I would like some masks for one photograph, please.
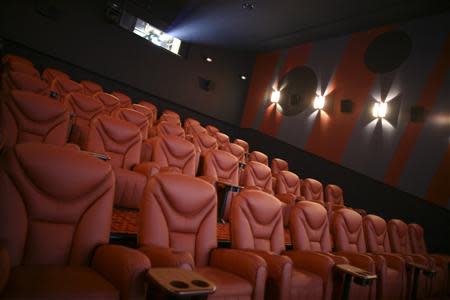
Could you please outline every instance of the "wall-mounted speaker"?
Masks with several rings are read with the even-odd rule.
[[[410,112],[410,118],[411,122],[423,122],[425,118],[425,108],[422,106],[412,106]]]
[[[198,83],[200,88],[205,91],[209,91],[213,89],[214,85],[214,82],[212,80],[206,79],[202,77],[199,76],[198,79]]]
[[[340,109],[342,113],[351,113],[353,110],[353,104],[352,100],[348,99],[342,99],[340,103]]]

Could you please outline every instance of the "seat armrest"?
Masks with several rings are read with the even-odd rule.
[[[173,250],[175,249],[154,246],[148,245],[150,246],[144,246],[138,249],[148,257],[152,263],[152,267],[169,267],[180,268],[188,270],[193,270],[195,265],[192,255],[188,252]]]
[[[318,252],[308,251],[300,251],[297,250],[293,251],[286,251],[282,254],[289,257],[293,262],[294,267],[303,270],[313,273],[321,277],[325,285],[330,278],[330,275],[335,264],[333,259],[326,255],[322,254]]]
[[[96,249],[92,262],[92,268],[95,270],[110,282],[120,291],[120,299],[143,299],[145,296],[145,288],[146,272],[151,266],[149,259],[143,254],[137,250],[122,246],[116,245],[102,245]]]
[[[408,267],[406,268],[417,269],[421,271],[427,276],[432,276],[437,273],[436,272],[435,270],[424,264],[418,263],[414,261],[407,261],[406,266]]]
[[[346,258],[349,260],[350,264],[362,269],[363,269],[369,272],[374,273],[376,272],[376,269],[374,260],[369,256],[364,254],[347,252],[336,252],[335,254]]]
[[[160,165],[156,162],[144,162],[137,164],[133,169],[133,171],[140,173],[144,175],[148,178],[158,173],[160,169]]]
[[[359,268],[348,264],[338,264],[335,269],[344,274],[349,275],[353,278],[354,282],[360,285],[364,286],[370,284],[370,282],[376,279],[377,279],[377,275],[375,274]]]
[[[296,199],[297,201],[297,196],[293,194],[287,193],[283,193],[285,194],[276,194],[275,197],[282,202],[287,204],[290,205],[295,205]]]
[[[9,279],[11,264],[9,255],[6,249],[6,248],[0,246],[0,295],[1,295]]]
[[[268,271],[266,261],[258,255],[245,251],[234,249],[223,249],[217,248],[212,250],[209,265],[241,277],[249,281],[253,286],[255,291],[264,291],[264,288]],[[262,299],[263,295],[258,296],[254,294],[254,299]]]
[[[342,256],[336,255],[332,253],[324,252],[320,252],[323,254],[328,256],[334,260],[335,264],[349,264],[349,260],[346,258]]]

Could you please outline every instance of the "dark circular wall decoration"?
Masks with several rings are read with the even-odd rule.
[[[294,69],[285,75],[279,83],[279,87],[281,90],[279,103],[282,108],[282,113],[287,116],[295,115],[303,111],[311,102],[315,98],[318,81],[316,75],[313,70],[306,66],[302,66]]]
[[[396,30],[384,33],[376,37],[367,48],[365,54],[365,63],[368,69],[374,73],[381,74],[393,71],[401,65],[408,57],[411,52],[412,44],[410,37],[404,32]]]

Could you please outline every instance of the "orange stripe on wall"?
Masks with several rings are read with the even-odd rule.
[[[254,65],[252,77],[247,95],[243,116],[241,120],[241,127],[251,127],[258,111],[258,109],[264,99],[265,93],[273,78],[273,74],[277,64],[280,55],[280,51],[277,51],[269,53],[263,53],[256,56],[255,65]]]
[[[296,67],[304,65],[307,61],[311,52],[312,46],[311,42],[306,44],[290,48],[288,51],[285,61],[278,75],[278,79],[279,81],[290,71]],[[264,113],[262,121],[259,127],[259,131],[271,136],[276,136],[278,132],[281,123],[282,115],[276,108],[276,104],[271,103],[267,108],[266,106]]]
[[[448,206],[448,202],[450,198],[450,145],[449,145],[445,156],[440,164],[438,169],[431,182],[426,195],[426,199],[441,206],[446,207]]]
[[[391,161],[385,176],[384,181],[389,184],[396,186],[398,183],[408,160],[411,152],[416,143],[421,130],[422,130],[424,123],[410,123],[407,126],[402,136]],[[442,51],[426,83],[420,99],[417,103],[417,105],[424,106],[427,110],[431,110],[437,98],[440,89],[450,68],[450,34],[449,34],[445,43]]]
[[[313,128],[308,138],[305,149],[308,151],[334,162],[339,163],[342,157],[353,130],[365,105],[375,77],[375,75],[366,68],[364,61],[365,50],[375,37],[389,30],[393,29],[393,26],[386,26],[365,32],[361,32],[353,34],[334,76],[332,84],[336,87],[333,97],[336,101],[333,101],[333,114],[328,118],[317,118]],[[352,114],[344,114],[340,112],[340,99],[351,99],[354,104]]]

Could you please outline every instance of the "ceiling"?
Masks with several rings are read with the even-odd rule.
[[[303,42],[368,29],[376,26],[403,21],[417,17],[439,13],[450,10],[450,0],[307,0],[188,0],[137,0],[149,2],[149,9],[158,2],[163,1],[167,3],[175,1],[177,5],[171,7],[178,7],[173,21],[167,30],[171,34],[185,41],[234,49],[245,50],[267,50],[286,47]],[[246,3],[254,4],[254,8],[250,10],[242,7]]]

